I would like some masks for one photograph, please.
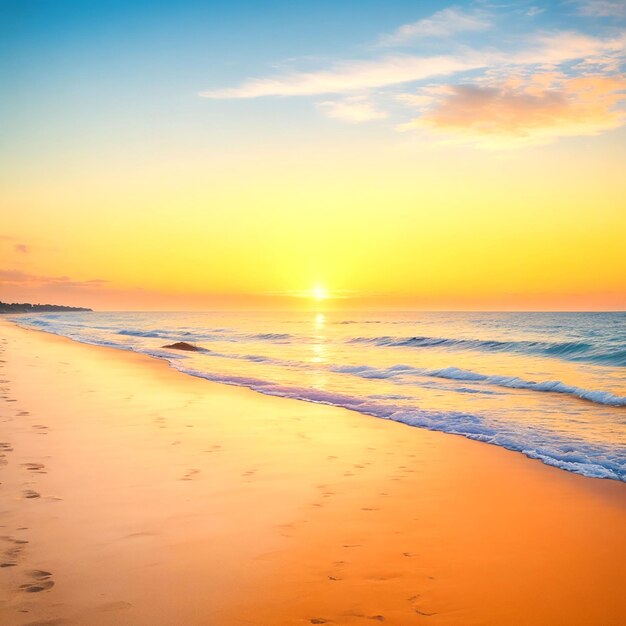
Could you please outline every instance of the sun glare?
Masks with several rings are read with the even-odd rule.
[[[328,291],[324,287],[320,285],[315,285],[311,291],[311,295],[314,299],[319,300],[323,300],[329,297]]]

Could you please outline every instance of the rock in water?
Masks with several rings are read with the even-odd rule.
[[[200,351],[200,348],[191,344],[184,342],[177,342],[172,344],[161,346],[164,348],[170,349],[174,349],[188,351]]]

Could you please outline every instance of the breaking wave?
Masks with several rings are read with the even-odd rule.
[[[445,348],[457,350],[471,350],[493,352],[510,352],[541,356],[555,357],[567,360],[603,364],[626,367],[626,349],[621,349],[606,351],[600,350],[590,343],[573,341],[569,342],[509,341],[471,339],[459,339],[440,337],[416,336],[408,337],[379,336],[375,337],[357,337],[347,340],[350,343],[368,344],[383,347],[426,348]]]
[[[360,366],[342,366],[334,367],[333,371],[355,375],[365,378],[405,378],[409,376],[418,377],[432,377],[486,384],[513,389],[519,389],[539,392],[558,393],[564,394],[599,404],[618,407],[626,407],[626,397],[616,395],[606,391],[590,390],[566,384],[560,381],[552,380],[539,382],[526,380],[512,376],[488,375],[453,367],[437,369],[430,369],[418,368],[406,365],[395,365],[388,368],[375,368],[368,366],[362,365]]]

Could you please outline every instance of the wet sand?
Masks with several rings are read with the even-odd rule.
[[[0,319],[0,623],[10,625],[302,625],[313,624],[619,626],[626,618],[626,484],[572,475],[500,448],[440,433],[417,429],[335,408],[273,397],[188,377],[149,357],[79,344],[66,339],[22,329]]]

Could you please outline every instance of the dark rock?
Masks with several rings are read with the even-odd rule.
[[[191,344],[184,342],[177,342],[172,344],[161,346],[164,348],[170,349],[174,349],[186,351],[200,351],[200,348]]]

